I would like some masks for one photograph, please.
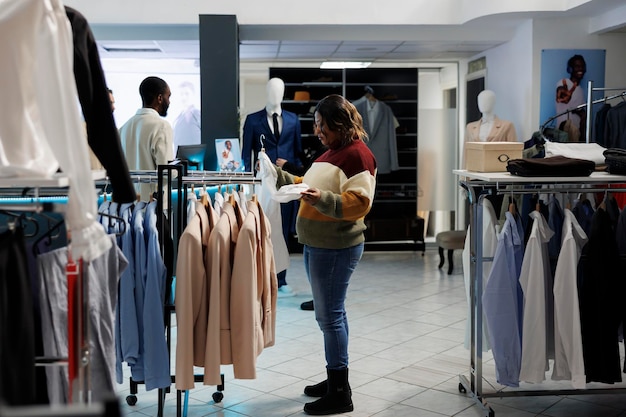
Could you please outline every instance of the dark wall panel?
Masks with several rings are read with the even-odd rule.
[[[205,170],[215,170],[217,166],[215,139],[224,138],[239,138],[239,47],[238,24],[235,15],[200,15],[199,26],[200,62],[201,96],[201,131],[202,143],[207,144],[207,150],[204,166]]]

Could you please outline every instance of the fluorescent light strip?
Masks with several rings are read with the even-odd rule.
[[[359,69],[366,68],[372,63],[370,62],[354,62],[332,61],[327,61],[320,64],[320,69],[334,69],[355,68]]]

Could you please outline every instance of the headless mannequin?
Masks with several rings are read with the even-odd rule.
[[[495,118],[494,110],[495,106],[495,93],[490,90],[484,90],[479,94],[477,99],[478,107],[482,114],[480,127],[479,132],[479,139],[482,141],[486,141],[489,134],[493,126]]]
[[[494,92],[490,90],[483,90],[477,97],[478,107],[482,114],[481,119],[477,121],[469,123],[466,130],[465,141],[475,142],[479,141],[484,142],[501,141],[516,142],[517,138],[515,128],[510,121],[499,119],[494,112],[496,97]]]
[[[285,91],[285,83],[279,78],[270,78],[266,85],[266,104],[262,110],[248,115],[244,123],[243,134],[243,148],[242,152],[245,166],[248,171],[252,171],[255,165],[258,153],[263,149],[271,162],[280,166],[287,161],[300,165],[299,156],[302,151],[300,122],[297,115],[281,108],[281,104]],[[272,233],[272,240],[276,257],[278,247],[284,248],[284,261],[282,267],[287,268],[289,264],[288,249],[287,245],[295,233],[295,220],[298,207],[297,201],[280,204],[281,218],[281,223],[272,223],[272,230],[278,230],[282,233]],[[279,292],[279,297],[296,295],[286,283],[286,269],[277,272]],[[276,119],[277,127],[274,127],[275,115],[277,115]],[[283,234],[282,242],[277,242]]]
[[[267,113],[268,121],[271,130],[274,134],[273,119],[273,115],[274,113],[278,114],[278,122],[279,132],[282,131],[282,120],[281,113],[282,115],[281,103],[284,96],[285,84],[280,78],[271,78],[268,82],[266,88],[267,99],[265,108]]]

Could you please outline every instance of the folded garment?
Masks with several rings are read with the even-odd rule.
[[[530,158],[512,159],[507,162],[507,171],[514,175],[528,177],[562,177],[589,176],[595,169],[595,162],[584,159],[570,158],[562,156],[553,156],[555,157],[537,158]]]
[[[291,201],[300,199],[302,197],[301,193],[309,188],[308,184],[302,183],[297,184],[290,184],[280,187],[277,191],[272,197],[274,200],[279,202],[284,203]]]
[[[546,141],[545,146],[545,154],[546,158],[559,155],[571,158],[590,160],[599,165],[605,163],[605,157],[603,152],[607,149],[596,143],[559,143]]]

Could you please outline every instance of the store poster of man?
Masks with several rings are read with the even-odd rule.
[[[547,125],[567,134],[567,142],[586,142],[587,98],[588,81],[593,80],[593,88],[604,87],[605,69],[605,50],[579,49],[542,50],[541,72],[540,121],[542,126],[550,119],[555,118]],[[603,91],[594,91],[593,100],[603,97]],[[592,124],[597,110],[592,106]]]
[[[243,167],[239,142],[237,139],[216,139],[215,141],[217,160],[218,158],[218,170],[224,172],[243,172]]]

